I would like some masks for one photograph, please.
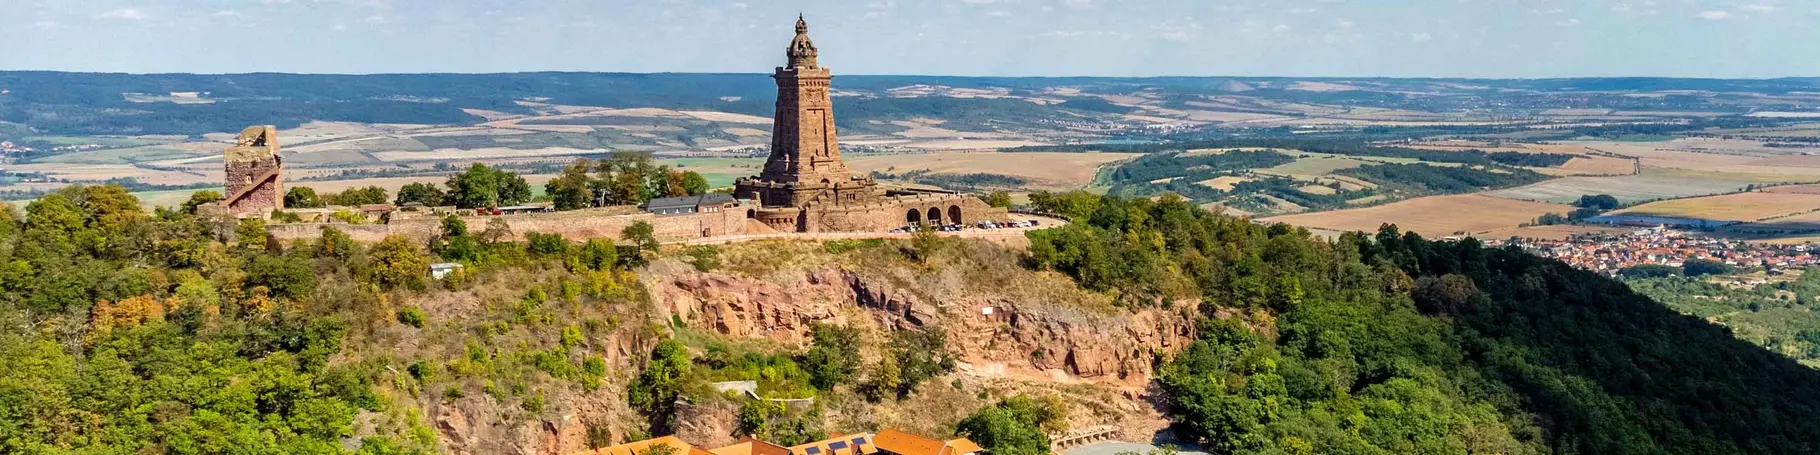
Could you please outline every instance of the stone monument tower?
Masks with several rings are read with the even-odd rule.
[[[841,160],[830,93],[831,71],[818,64],[818,51],[809,36],[807,23],[799,16],[795,36],[786,50],[786,66],[776,68],[773,77],[778,87],[771,152],[760,176],[743,178],[736,182],[736,197],[756,200],[766,207],[804,207],[814,204],[848,205],[874,203],[883,196],[869,177],[854,178]]]
[[[222,204],[228,213],[233,215],[262,214],[283,208],[283,169],[279,151],[276,128],[270,125],[248,127],[241,132],[236,140],[236,144],[225,152],[225,182],[226,197]]]

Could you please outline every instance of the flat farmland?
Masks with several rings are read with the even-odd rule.
[[[1324,176],[1339,170],[1355,168],[1374,163],[1366,160],[1328,156],[1312,156],[1307,158],[1302,158],[1290,163],[1264,169],[1257,170],[1258,173],[1309,177]]]
[[[1078,189],[1091,184],[1102,166],[1137,157],[1141,154],[1115,153],[1037,153],[969,152],[938,152],[933,153],[876,155],[850,155],[845,158],[847,166],[856,174],[878,171],[896,174],[918,170],[927,170],[932,174],[992,174],[1026,178],[1029,187],[1040,189]]]
[[[1750,192],[1716,196],[1679,199],[1649,203],[1610,213],[1615,214],[1735,221],[1754,221],[1812,212],[1820,209],[1820,195],[1808,194]]]
[[[1628,159],[1600,156],[1577,156],[1557,168],[1539,168],[1539,172],[1548,173],[1552,171],[1559,171],[1564,175],[1619,175],[1633,173],[1636,169],[1636,165],[1632,160]]]
[[[1601,177],[1581,176],[1559,178],[1520,187],[1481,193],[1487,195],[1502,198],[1559,203],[1566,203],[1578,200],[1581,196],[1588,195],[1608,194],[1626,203],[1660,199],[1730,193],[1740,191],[1753,182],[1724,179],[1713,179],[1688,176],[1645,174]]]
[[[1402,230],[1418,232],[1425,236],[1434,237],[1453,235],[1457,232],[1477,234],[1516,227],[1546,213],[1566,213],[1574,208],[1568,205],[1497,198],[1480,195],[1449,195],[1418,198],[1372,207],[1263,218],[1267,222],[1281,222],[1299,226],[1345,231],[1375,232],[1383,223],[1397,224]]]
[[[708,181],[711,187],[730,187],[737,178],[756,175],[762,172],[764,159],[758,158],[667,158],[657,160],[659,164],[671,166],[679,170],[693,171],[703,175]]]
[[[1815,194],[1820,195],[1820,184],[1808,184],[1804,185],[1792,185],[1772,187],[1764,189],[1763,191],[1769,193],[1796,194]]]
[[[1782,240],[1796,238],[1810,238],[1820,234],[1820,212],[1808,212],[1749,223],[1743,223],[1724,227],[1720,231],[1727,236],[1741,238],[1752,238],[1762,240],[1775,239]]]

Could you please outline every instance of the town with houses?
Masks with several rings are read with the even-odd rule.
[[[1625,268],[1641,265],[1661,265],[1679,267],[1690,260],[1707,260],[1727,264],[1742,270],[1764,269],[1772,274],[1791,269],[1799,269],[1820,264],[1820,249],[1811,244],[1785,245],[1753,243],[1740,240],[1712,237],[1701,232],[1657,226],[1615,234],[1600,233],[1578,234],[1563,240],[1518,239],[1514,244],[1541,257],[1557,259],[1575,267],[1608,275],[1615,275]],[[1500,240],[1487,243],[1496,246],[1511,244],[1512,240]]]

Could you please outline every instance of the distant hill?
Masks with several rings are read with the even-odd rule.
[[[0,72],[0,120],[55,134],[192,134],[233,131],[249,123],[272,123],[286,128],[312,119],[369,123],[468,124],[484,120],[464,109],[526,114],[531,111],[517,101],[534,100],[553,104],[623,108],[652,107],[769,115],[775,88],[763,74],[690,74],[572,73],[319,75],[263,73],[223,75],[26,72]],[[1142,95],[1159,100],[1167,96],[1243,96],[1276,101],[1437,111],[1502,109],[1516,113],[1569,106],[1747,112],[1749,106],[1692,94],[1648,99],[1620,96],[1618,92],[1659,91],[1735,92],[1773,94],[1820,90],[1820,79],[1736,80],[1641,78],[1501,80],[1452,79],[1164,77],[1145,78],[885,76],[836,75],[835,87],[878,101],[847,110],[843,127],[867,127],[871,121],[983,112],[1003,114],[1002,119],[1065,120],[1082,115],[1117,114],[1129,109],[1104,102],[1100,96]],[[950,89],[989,90],[1003,95],[985,96],[939,91],[916,97],[899,96],[891,89],[919,85]],[[1320,86],[1323,90],[1299,90],[1297,84]],[[1025,100],[1030,104],[1004,104],[1003,100]]]

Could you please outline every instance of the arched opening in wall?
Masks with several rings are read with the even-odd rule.
[[[958,224],[962,224],[965,222],[962,217],[961,208],[956,205],[951,205],[948,210],[948,219],[953,223]]]
[[[922,220],[921,212],[917,209],[912,209],[908,210],[906,217],[907,224],[913,226],[920,224]]]
[[[927,217],[930,222],[937,225],[941,225],[944,224],[940,208],[936,207],[930,207],[927,212]]]
[[[756,213],[755,209],[748,209],[746,216],[749,219],[755,219],[756,217]]]

